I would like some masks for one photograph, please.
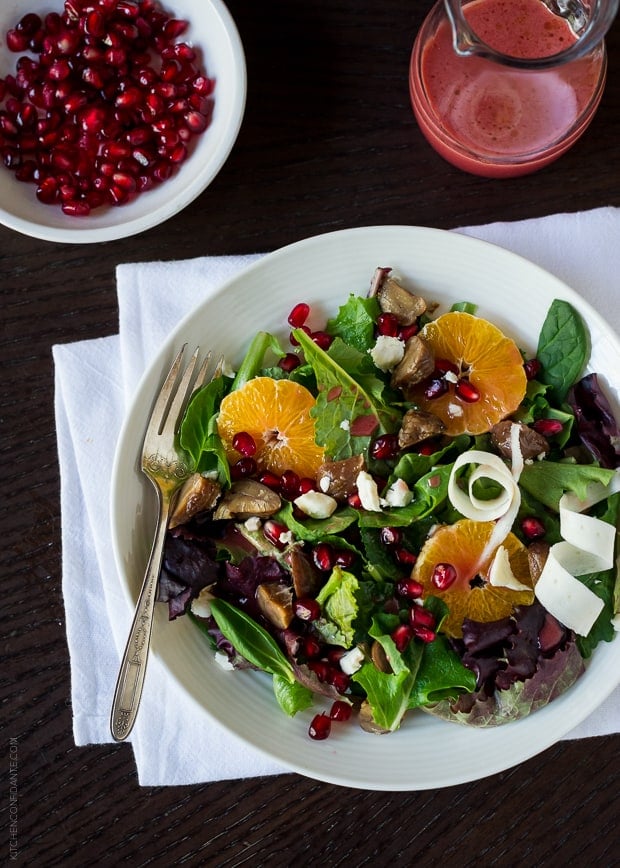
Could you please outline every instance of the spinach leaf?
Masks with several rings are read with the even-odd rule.
[[[440,701],[447,698],[454,699],[463,692],[474,692],[476,685],[476,677],[474,673],[463,665],[457,653],[451,648],[447,639],[442,635],[438,635],[434,641],[424,646],[421,662],[409,700],[409,709]]]
[[[280,675],[292,682],[294,678],[292,666],[272,636],[252,618],[248,615],[225,601],[220,599],[215,599],[210,602],[211,612],[221,632],[242,656],[256,667],[273,675]]]
[[[319,390],[316,405],[312,412],[316,420],[316,440],[333,460],[347,458],[366,450],[371,437],[381,432],[393,431],[398,427],[401,413],[381,399],[381,390],[386,387],[379,377],[361,370],[362,384],[329,354],[322,350],[300,329],[293,332],[304,353],[306,360],[314,369]],[[340,354],[340,362],[346,354],[347,365],[352,365],[354,357],[358,367],[362,364],[362,354],[350,348],[346,351],[343,343],[337,338],[330,349]]]
[[[179,430],[179,442],[183,449],[190,455],[196,471],[201,472],[217,471],[220,479],[230,483],[230,472],[224,449],[217,431],[216,416],[222,399],[229,390],[231,381],[227,377],[219,376],[198,390],[189,403]]]
[[[578,312],[567,301],[556,299],[551,304],[540,333],[536,355],[542,366],[540,379],[550,386],[555,400],[561,402],[582,371],[589,355],[588,338],[584,323]]]

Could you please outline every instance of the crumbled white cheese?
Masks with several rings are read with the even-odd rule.
[[[399,478],[394,481],[385,494],[385,498],[381,501],[382,505],[397,508],[407,506],[413,499],[413,494],[406,482]]]
[[[377,339],[374,347],[369,352],[375,365],[381,370],[386,372],[391,370],[403,359],[405,346],[403,341],[396,337],[384,335],[380,335]]]
[[[444,375],[444,379],[449,382],[454,384],[458,383],[458,377],[453,371],[449,370],[447,370]]]
[[[217,480],[219,476],[218,471],[216,470],[212,470],[210,471],[206,471],[201,473],[202,476],[207,479],[212,480]]]
[[[339,426],[342,430],[349,431],[350,429],[350,422],[348,419],[344,419],[340,422]]]
[[[261,529],[262,524],[261,519],[257,516],[250,516],[244,523],[245,528],[250,532],[255,532]]]
[[[325,519],[330,517],[337,508],[337,501],[329,495],[318,491],[309,491],[295,498],[294,503],[304,513],[312,518],[319,519]]]
[[[453,402],[448,405],[448,412],[451,417],[458,417],[462,416],[464,412],[462,406]]]
[[[211,612],[210,601],[214,598],[210,591],[209,587],[206,587],[201,590],[196,598],[191,601],[191,612],[198,617],[207,618],[211,616]]]
[[[234,670],[234,667],[225,653],[220,651],[216,651],[214,657],[217,664],[223,669],[227,671],[231,671]]]
[[[355,647],[344,654],[340,659],[339,664],[342,671],[348,675],[352,675],[360,669],[364,660],[364,655],[362,651],[359,647]]]
[[[371,475],[365,471],[360,471],[356,479],[356,484],[362,507],[366,510],[380,512],[382,510],[377,485]]]
[[[293,543],[295,539],[294,535],[291,531],[287,531],[279,535],[278,540],[281,545],[288,545]]]

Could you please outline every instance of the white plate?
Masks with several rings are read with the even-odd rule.
[[[19,182],[12,173],[0,165],[0,223],[23,234],[53,242],[92,243],[128,237],[154,227],[182,210],[208,187],[223,166],[236,140],[244,114],[246,95],[246,68],[243,47],[233,19],[221,0],[160,0],[160,5],[171,16],[188,20],[191,25],[178,41],[187,41],[199,51],[200,67],[216,81],[212,121],[206,131],[190,142],[190,155],[170,179],[122,206],[98,208],[85,218],[73,218],[64,214],[59,207],[43,205],[35,197],[35,184]],[[51,11],[63,11],[63,0],[2,0],[0,7],[0,76],[14,71],[19,54],[8,51],[3,35],[29,11],[44,15]]]
[[[229,282],[219,293],[201,305],[175,329],[144,378],[120,438],[113,477],[111,509],[115,555],[130,606],[134,604],[153,529],[152,495],[137,468],[137,458],[150,405],[177,348],[185,341],[225,353],[233,364],[239,361],[250,340],[259,328],[287,336],[286,316],[297,301],[310,302],[318,319],[334,312],[350,293],[365,293],[375,266],[392,266],[412,289],[440,302],[444,310],[455,301],[465,300],[479,304],[479,314],[492,320],[523,347],[534,352],[540,327],[553,298],[565,298],[581,312],[588,324],[593,346],[590,370],[601,372],[611,399],[617,406],[620,387],[620,344],[601,316],[563,283],[531,263],[496,246],[456,234],[424,228],[391,226],[354,229],[311,238],[272,253]],[[481,731],[435,719],[421,712],[410,714],[398,733],[375,737],[351,725],[334,725],[328,741],[312,742],[306,731],[313,713],[330,706],[318,699],[314,709],[289,720],[275,704],[269,678],[259,673],[227,673],[212,662],[204,639],[189,621],[166,622],[165,606],[159,608],[152,647],[172,676],[211,716],[246,741],[291,770],[326,782],[376,790],[416,790],[453,785],[478,779],[513,766],[550,746],[583,720],[606,698],[620,680],[620,640],[600,644],[578,685],[548,706],[521,721]]]

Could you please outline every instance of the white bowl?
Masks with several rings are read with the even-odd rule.
[[[295,302],[306,301],[318,319],[335,312],[350,292],[365,293],[376,265],[392,266],[413,289],[441,304],[443,311],[457,300],[479,304],[479,314],[490,319],[530,352],[535,351],[538,334],[551,300],[564,297],[584,316],[590,330],[592,353],[588,370],[600,372],[608,394],[617,409],[620,395],[620,343],[602,317],[561,281],[529,262],[498,247],[464,236],[431,229],[389,226],[354,229],[311,238],[267,255],[194,310],[171,334],[141,382],[118,443],[112,483],[111,517],[114,552],[129,607],[133,608],[150,545],[154,519],[153,492],[136,467],[146,421],[154,397],[178,347],[184,342],[212,349],[215,357],[224,352],[234,366],[259,328],[287,337],[286,317]],[[581,679],[561,697],[521,721],[481,730],[439,720],[420,712],[410,713],[399,732],[381,737],[366,734],[355,725],[334,726],[327,742],[313,742],[306,733],[312,714],[328,706],[318,700],[313,709],[289,720],[277,707],[268,677],[256,672],[224,672],[213,660],[205,639],[187,618],[168,623],[166,606],[160,606],[154,628],[153,649],[180,690],[187,692],[197,705],[197,713],[209,715],[285,767],[316,779],[343,785],[378,790],[418,790],[458,784],[496,773],[534,756],[567,734],[599,705],[620,681],[620,639],[598,645]]]
[[[211,123],[203,134],[194,137],[190,145],[190,154],[175,175],[154,189],[142,193],[127,205],[98,208],[84,218],[66,216],[59,207],[41,204],[36,197],[34,184],[17,181],[12,172],[0,165],[0,223],[21,233],[53,242],[90,243],[118,239],[142,232],[168,219],[185,207],[206,189],[223,166],[236,140],[244,114],[246,94],[246,69],[243,48],[233,19],[221,0],[163,0],[162,7],[175,17],[187,19],[191,25],[181,38],[199,49],[202,69],[215,80],[214,109]],[[4,0],[0,6],[0,76],[14,71],[18,54],[7,50],[4,35],[29,11],[44,15],[51,11],[63,11],[63,0]]]

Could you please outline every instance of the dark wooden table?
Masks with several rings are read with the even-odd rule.
[[[60,245],[31,239],[0,227],[2,497],[1,514],[3,803],[0,859],[9,859],[10,739],[18,739],[18,861],[30,865],[380,865],[594,865],[620,865],[615,834],[619,809],[620,737],[561,742],[530,761],[477,783],[432,791],[394,794],[348,790],[293,775],[186,787],[140,789],[129,745],[76,748],[72,740],[69,667],[61,589],[59,486],[54,425],[51,344],[113,334],[118,329],[114,269],[120,262],[266,251],[313,234],[360,225],[400,223],[442,227],[517,219],[620,203],[620,21],[608,37],[610,64],[607,91],[591,129],[570,153],[540,174],[511,181],[491,181],[459,173],[441,160],[425,143],[412,117],[406,83],[412,38],[431,4],[384,0],[275,0],[258,4],[229,0],[247,52],[249,91],[245,120],[232,156],[209,189],[176,218],[140,236],[98,245]]]

